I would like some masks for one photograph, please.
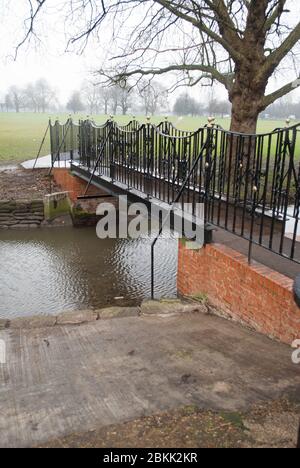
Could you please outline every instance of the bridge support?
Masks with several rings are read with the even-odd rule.
[[[86,189],[86,181],[83,179],[71,173],[69,169],[59,168],[54,168],[52,173],[56,183],[62,190],[68,193],[71,203],[71,209],[73,224],[78,227],[83,226],[95,226],[100,218],[100,217],[96,215],[96,210],[100,203],[110,203],[116,205],[118,202],[117,198],[109,194],[104,190],[92,184],[89,187],[88,196],[83,196]]]
[[[72,202],[76,202],[78,198],[83,195],[86,187],[86,181],[72,174],[69,169],[61,168],[53,168],[52,173],[54,179],[57,185],[64,191],[69,192],[69,196]],[[105,195],[108,193],[102,190],[95,186],[91,185],[88,193],[92,196]]]
[[[236,321],[242,322],[262,333],[290,345],[296,339],[300,338],[300,317],[299,310],[294,301],[293,290],[293,280],[258,263],[254,262],[250,265],[246,256],[220,244],[211,244],[199,250],[189,250],[183,241],[179,241],[178,275],[178,292],[187,296],[207,294],[209,301],[219,309],[224,311],[225,315]]]

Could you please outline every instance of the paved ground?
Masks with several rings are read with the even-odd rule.
[[[47,155],[47,156],[40,157],[36,162],[36,159],[29,160],[22,163],[21,164],[22,167],[26,169],[31,169],[35,167],[36,169],[49,168],[50,168],[52,164],[51,155]],[[61,167],[68,168],[70,167],[70,163],[66,160],[67,161],[63,161],[55,163],[54,167]]]
[[[7,342],[7,365],[0,366],[0,421],[1,447],[14,447],[38,445],[68,435],[101,428],[189,405],[195,405],[203,410],[246,411],[254,404],[284,397],[292,401],[300,400],[300,366],[291,364],[291,349],[233,323],[217,317],[200,313],[177,316],[155,316],[102,320],[79,326],[58,326],[41,329],[21,330],[9,329],[0,331],[0,338]]]

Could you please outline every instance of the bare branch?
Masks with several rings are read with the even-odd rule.
[[[163,68],[156,68],[144,69],[140,68],[133,70],[121,72],[121,73],[113,76],[109,75],[105,72],[103,70],[98,72],[103,76],[105,76],[111,80],[117,83],[118,82],[127,81],[127,79],[135,75],[148,76],[155,76],[165,74],[176,71],[186,72],[187,71],[200,71],[206,74],[200,78],[210,76],[218,81],[222,84],[228,89],[230,88],[231,77],[230,75],[226,76],[222,74],[212,67],[203,65],[195,65],[183,64],[181,65],[171,65],[167,67]]]
[[[27,29],[24,38],[20,41],[18,45],[16,46],[14,59],[16,60],[17,58],[18,52],[21,47],[27,42],[31,35],[34,35],[34,23],[40,11],[46,2],[46,0],[35,0],[37,4],[35,8],[34,8],[32,0],[28,0],[30,11],[30,16],[24,22],[26,29]],[[29,23],[29,25],[27,28],[27,23]]]
[[[277,100],[283,97],[292,91],[293,91],[300,87],[300,75],[299,78],[294,80],[291,82],[282,87],[276,91],[264,97],[264,104],[265,108],[272,104],[273,103]]]
[[[297,25],[283,42],[273,53],[271,53],[266,61],[263,71],[268,70],[271,74],[280,63],[293,48],[297,43],[300,39],[300,21]]]
[[[207,26],[202,20],[198,20],[188,15],[183,13],[179,7],[174,6],[174,2],[166,0],[153,0],[163,6],[171,12],[176,16],[186,21],[196,27],[201,31],[205,33],[209,37],[218,43],[230,54],[233,59],[240,60],[241,58],[239,51],[234,48],[232,44],[225,39]],[[201,18],[201,11],[199,6],[199,13]],[[212,3],[207,1],[208,4]],[[219,20],[219,21],[221,25],[221,20]],[[237,39],[237,36],[234,38]]]

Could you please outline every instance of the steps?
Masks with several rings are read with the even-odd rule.
[[[0,229],[23,229],[36,228],[40,227],[45,218],[44,215],[44,204],[43,200],[39,199],[37,200],[4,200],[0,201]]]

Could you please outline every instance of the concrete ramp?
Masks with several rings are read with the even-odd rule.
[[[0,365],[0,430],[2,447],[27,447],[38,444],[79,431],[85,431],[127,421],[184,405],[194,404],[204,409],[245,410],[253,403],[270,400],[284,396],[293,399],[300,396],[300,366],[292,365],[290,348],[221,318],[203,313],[189,313],[178,316],[167,315],[161,316],[154,315],[105,320],[101,320],[78,326],[59,326],[38,329],[0,330],[0,337],[6,344],[7,364]]]

